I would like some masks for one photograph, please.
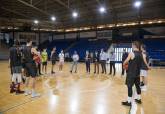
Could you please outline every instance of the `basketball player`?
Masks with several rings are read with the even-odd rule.
[[[100,57],[100,61],[102,69],[102,73],[105,73],[106,75],[106,67],[107,55],[104,50],[105,49],[101,49]]]
[[[126,78],[126,83],[128,90],[128,97],[127,101],[123,102],[122,101],[122,105],[131,106],[131,103],[133,92],[132,88],[134,84],[136,86],[136,90],[138,95],[137,94],[137,99],[135,99],[136,102],[140,104],[141,104],[141,96],[140,81],[140,72],[141,66],[143,59],[141,51],[141,47],[139,42],[137,41],[136,41],[132,43],[132,46],[133,52],[130,52],[127,58],[124,62],[124,65],[128,64],[128,72]]]
[[[37,74],[38,76],[41,75],[40,66],[41,68],[41,58],[40,53],[41,52],[37,51],[39,53],[37,54],[33,54],[33,60],[35,61],[37,69]],[[33,47],[37,50],[37,47],[38,46]]]
[[[146,51],[146,47],[147,46],[143,45],[141,47],[143,58],[143,60],[141,68],[140,75],[142,79],[141,88],[142,91],[146,91],[147,89],[147,73],[150,68],[148,62],[149,62],[149,58],[147,52]]]
[[[51,59],[52,63],[51,72],[52,74],[56,73],[54,71],[54,67],[56,63],[57,55],[56,51],[56,47],[54,47],[51,52]]]
[[[24,47],[23,52],[24,57],[25,61],[25,67],[27,74],[25,85],[25,95],[30,95],[30,93],[32,98],[37,97],[38,97],[40,96],[41,95],[35,92],[35,87],[37,72],[37,68],[35,63],[33,59],[33,54],[36,54],[37,56],[38,53],[36,49],[34,48],[32,48],[32,40],[28,39],[27,41],[27,45]],[[29,91],[28,87],[29,85],[30,77],[31,75],[32,81],[32,91]]]
[[[64,63],[64,54],[62,49],[61,52],[59,54],[59,71],[62,71]]]
[[[99,60],[100,56],[98,52],[99,51],[95,51],[93,58],[94,64],[94,75],[97,71],[97,74],[99,74]]]
[[[85,59],[86,67],[86,73],[89,73],[90,75],[90,67],[91,57],[89,51],[86,51]]]
[[[75,73],[77,73],[77,66],[79,59],[79,54],[78,56],[77,51],[74,51],[74,53],[72,57],[73,61],[72,66],[70,72],[72,73],[74,66],[75,68]]]
[[[19,42],[17,40],[14,42],[14,46],[10,48],[10,56],[9,60],[12,70],[12,83],[10,93],[16,92],[16,94],[20,94],[25,92],[20,90],[20,85],[22,81],[22,75],[21,77],[22,70],[21,55],[21,50],[19,48]],[[15,89],[15,85],[17,86],[16,91]]]
[[[44,51],[41,53],[42,65],[42,72],[46,74],[47,74],[47,67],[48,55],[46,51],[46,48],[42,50]]]

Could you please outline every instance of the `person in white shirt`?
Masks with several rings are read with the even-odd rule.
[[[62,49],[61,52],[59,54],[59,70],[62,71],[64,63],[64,54]]]
[[[74,53],[72,57],[73,62],[71,68],[70,72],[72,73],[72,72],[75,66],[75,73],[77,73],[77,65],[79,60],[79,56],[75,50]]]
[[[114,72],[113,75],[114,77],[116,73],[115,62],[115,56],[114,52],[111,52],[110,57],[110,71],[109,75],[113,74],[112,73],[112,67]]]
[[[106,65],[107,55],[104,50],[105,49],[101,49],[100,57],[100,61],[102,69],[102,73],[105,73],[106,75]]]

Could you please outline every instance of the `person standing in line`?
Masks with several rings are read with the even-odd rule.
[[[104,50],[105,49],[101,49],[100,57],[100,61],[102,69],[102,74],[105,73],[106,75],[106,67],[107,55]]]
[[[89,51],[86,51],[85,61],[86,65],[86,73],[89,73],[90,75],[90,67],[91,57]]]
[[[22,81],[22,75],[21,77],[22,70],[21,55],[21,50],[19,48],[19,41],[16,40],[14,43],[14,46],[10,48],[9,63],[11,65],[12,71],[13,72],[12,75],[12,83],[10,89],[10,93],[16,92],[16,94],[21,94],[25,92],[20,90],[20,85]],[[15,87],[16,86],[18,87]]]
[[[128,72],[123,68],[123,64],[124,62],[128,56],[128,54],[124,48],[122,56],[122,71],[121,75],[123,76],[125,72],[125,71]]]
[[[23,50],[23,54],[25,62],[25,66],[26,72],[27,76],[26,74],[25,90],[25,94],[26,96],[31,94],[31,96],[32,98],[37,97],[41,96],[40,95],[38,92],[37,94],[35,90],[36,84],[37,68],[35,63],[33,59],[33,54],[38,54],[37,50],[34,48],[32,48],[32,40],[28,39],[27,41],[27,45],[25,46]],[[29,91],[28,87],[29,85],[30,77],[31,75],[32,81],[32,91]]]
[[[46,48],[44,48],[42,54],[41,52],[42,64],[42,73],[43,71],[46,75],[47,73],[47,67],[48,55],[46,51]]]
[[[40,52],[36,51],[39,53],[37,54],[33,54],[33,60],[35,61],[37,69],[37,74],[38,76],[41,75],[41,68],[40,70],[41,64],[41,59]],[[38,46],[34,47],[37,51],[37,47]]]
[[[42,75],[41,70],[41,54],[38,48],[37,50],[39,59],[38,57],[39,61],[38,59],[38,74],[41,75]]]
[[[147,89],[147,75],[148,71],[150,68],[148,63],[149,61],[149,57],[146,51],[146,47],[147,46],[143,45],[141,47],[143,58],[143,60],[141,68],[140,75],[142,79],[141,85],[141,89],[142,91],[146,91]]]
[[[51,72],[52,74],[56,73],[54,71],[54,67],[56,63],[57,57],[56,48],[55,46],[52,50],[51,55],[51,59],[52,63]]]
[[[124,62],[124,66],[128,64],[128,70],[126,78],[126,83],[128,90],[128,96],[127,101],[122,102],[122,105],[129,106],[133,105],[131,104],[133,92],[132,88],[134,84],[135,85],[137,93],[137,99],[136,97],[135,102],[139,103],[139,104],[143,103],[141,101],[141,95],[140,80],[140,71],[143,59],[141,51],[141,47],[140,42],[136,41],[135,40],[132,44],[132,46],[133,52],[130,52],[127,58]]]
[[[62,71],[64,63],[64,53],[62,49],[61,52],[59,54],[59,71]]]
[[[72,73],[74,66],[75,68],[75,73],[77,73],[77,65],[79,60],[79,56],[75,50],[74,53],[72,57],[73,61],[70,72]]]
[[[94,75],[97,71],[97,74],[99,74],[99,60],[100,56],[98,52],[99,51],[95,51],[93,58],[94,64]]]
[[[110,57],[110,71],[109,75],[113,74],[112,73],[112,67],[114,72],[113,75],[114,77],[116,73],[115,62],[115,56],[114,52],[111,52]]]

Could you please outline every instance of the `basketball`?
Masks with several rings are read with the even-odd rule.
[[[128,64],[124,64],[123,67],[125,70],[128,70]]]

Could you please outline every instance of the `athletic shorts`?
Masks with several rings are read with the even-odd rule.
[[[22,68],[25,68],[25,63],[22,63]]]
[[[21,83],[22,82],[22,78],[21,73],[13,73],[12,78],[12,82],[14,82]]]
[[[16,66],[12,67],[12,73],[21,73],[22,71],[22,66]]]
[[[52,60],[52,65],[55,65],[56,64],[56,60]]]
[[[126,85],[131,87],[132,86],[135,84],[140,85],[140,76],[136,77],[126,77]]]
[[[59,61],[59,65],[63,65],[64,63],[64,61]]]
[[[46,66],[47,64],[47,62],[42,62],[42,65]]]
[[[147,76],[148,71],[146,70],[140,70],[140,76],[148,77]]]
[[[32,77],[36,77],[37,75],[37,68],[35,63],[25,63],[25,70],[26,68],[27,77],[31,76]]]

